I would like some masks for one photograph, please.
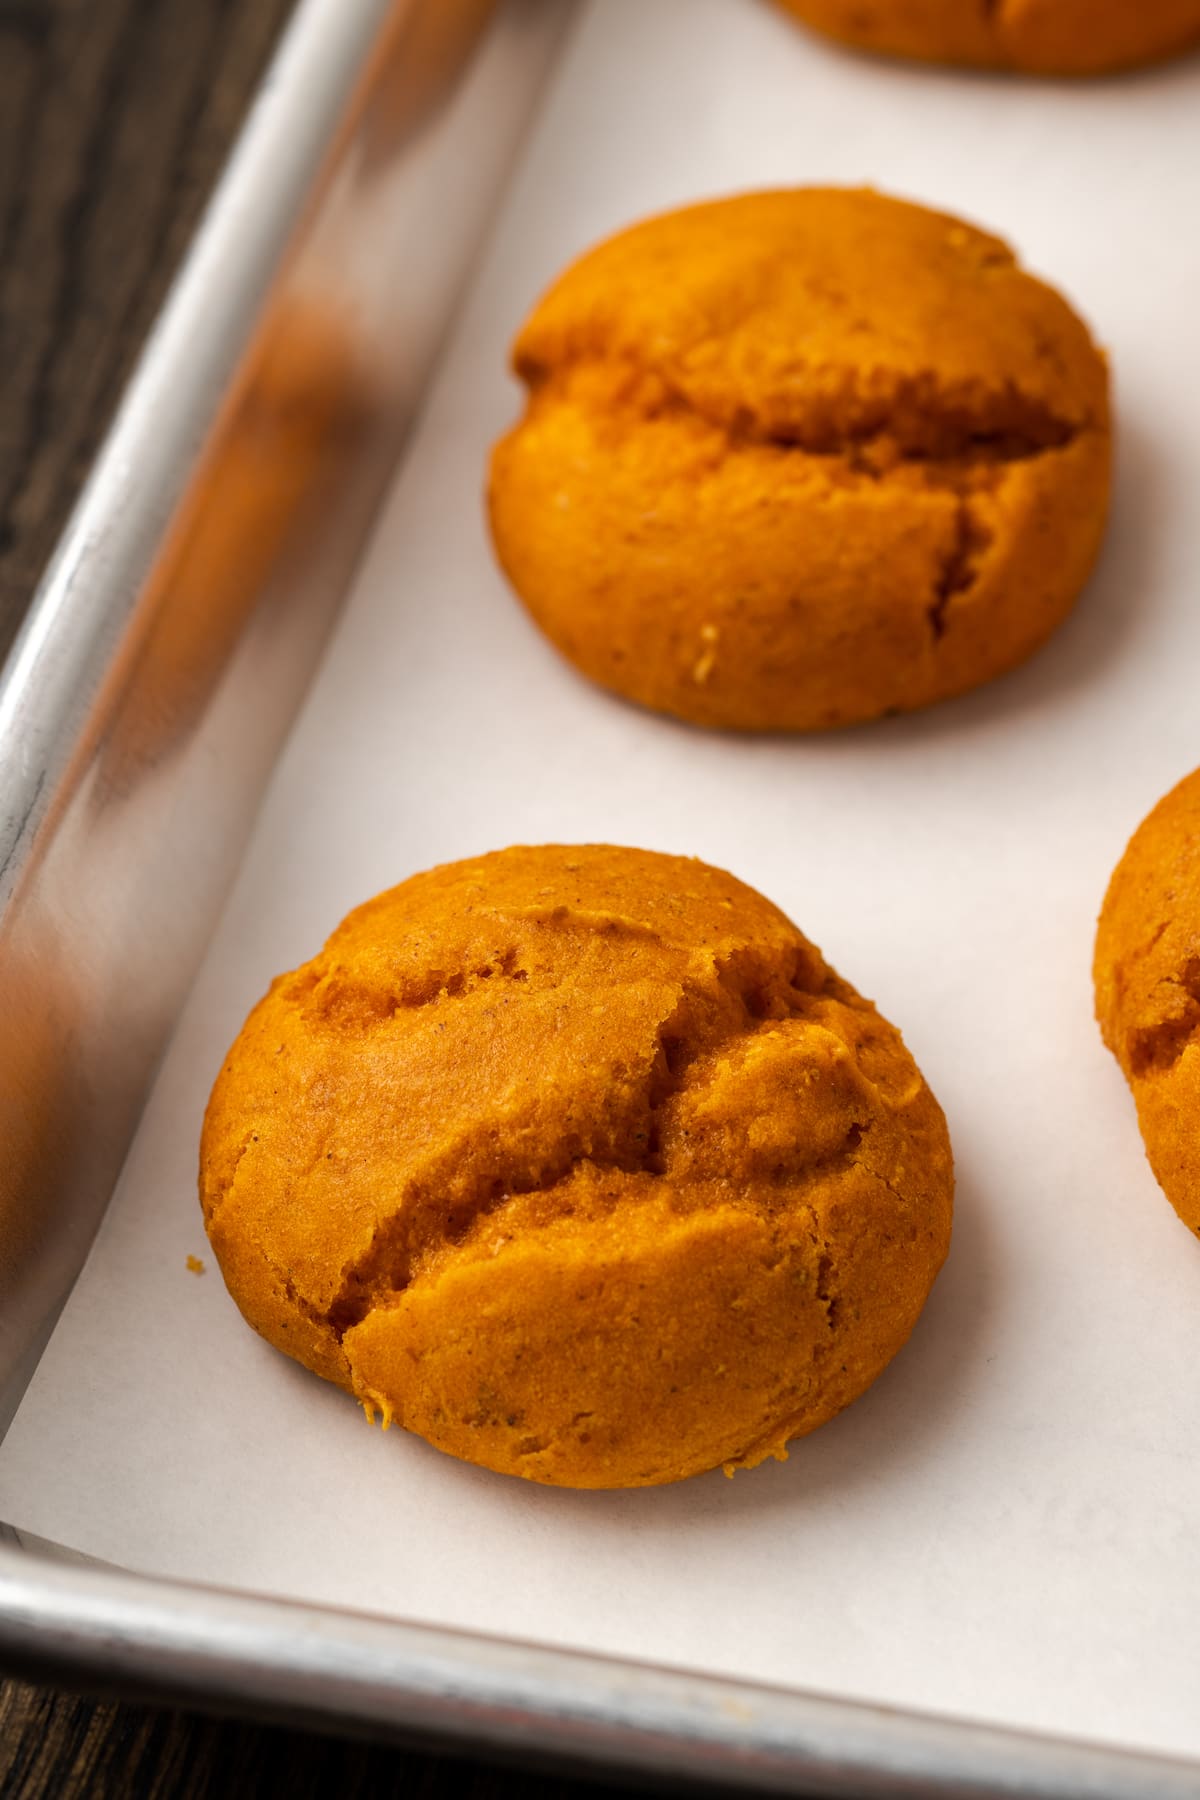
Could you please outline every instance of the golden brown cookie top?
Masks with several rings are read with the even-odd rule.
[[[1138,1081],[1175,1070],[1188,1046],[1200,1041],[1200,773],[1198,769],[1166,795],[1138,828],[1112,878],[1101,916],[1095,967],[1098,1016],[1105,1040],[1130,1080]],[[1189,1129],[1200,1130],[1200,1117]]]
[[[1049,75],[1086,76],[1130,68],[1183,52],[1200,37],[1200,0],[869,0],[779,0],[782,5],[815,28],[860,49],[888,55]]]
[[[449,1256],[457,1266],[494,1255],[499,1210],[507,1232],[565,1228],[650,1202],[682,1216],[715,1204],[761,1213],[802,1204],[820,1225],[827,1184],[860,1174],[888,1185],[900,1205],[949,1213],[950,1163],[943,1117],[895,1030],[826,967],[820,955],[778,909],[733,877],[693,860],[601,846],[512,849],[417,876],[353,912],[314,960],[276,982],[246,1024],[212,1093],[202,1150],[202,1196],[210,1225],[220,1217],[264,1260],[321,1337],[342,1333]],[[346,1380],[331,1338],[312,1365]]]
[[[736,436],[835,451],[884,433],[903,454],[944,458],[978,449],[1017,455],[1067,441],[1082,429],[1107,426],[1107,374],[1084,326],[1058,294],[1020,269],[1005,243],[946,215],[865,189],[811,188],[740,195],[652,218],[602,243],[567,270],[535,309],[514,344],[515,369],[533,387],[594,364],[621,365],[661,383],[663,405],[683,405]]]

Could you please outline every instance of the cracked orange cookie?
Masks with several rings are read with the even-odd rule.
[[[511,849],[423,873],[352,912],[313,961],[274,983],[239,1035],[213,1090],[201,1145],[201,1194],[209,1235],[233,1299],[268,1341],[447,1453],[538,1482],[592,1488],[666,1483],[718,1466],[752,1466],[833,1416],[866,1388],[909,1336],[949,1244],[953,1176],[944,1116],[894,1028],[838,976],[778,909],[733,877],[695,860],[589,845]]]
[[[1159,60],[1184,51],[1200,40],[1200,0],[779,0],[782,5],[812,27],[857,49],[907,58],[1050,75],[1083,76],[1102,74]]]
[[[1101,541],[1108,499],[1110,451],[1106,365],[1084,326],[1059,294],[1020,270],[1005,244],[953,218],[865,190],[814,189],[750,194],[654,218],[607,241],[570,267],[534,310],[516,340],[513,362],[530,393],[524,418],[493,450],[490,516],[498,558],[536,622],[584,674],[633,700],[701,724],[755,730],[808,730],[849,724],[955,695],[1021,663],[1061,622],[1085,582]]]
[[[1183,1222],[1200,1236],[1200,773],[1198,769],[1161,800],[1134,834],[1113,875],[1100,915],[1094,965],[1097,1015],[1105,1042],[1117,1059],[1131,1087],[1151,1169]]]

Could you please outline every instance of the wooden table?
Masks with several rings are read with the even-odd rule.
[[[6,1800],[166,1800],[380,1800],[384,1796],[415,1800],[627,1800],[652,1799],[644,1788],[598,1784],[518,1769],[501,1770],[486,1764],[250,1724],[225,1722],[127,1704],[98,1704],[64,1693],[9,1681],[0,1685],[0,1792]]]
[[[3,657],[81,484],[147,330],[292,0],[0,0],[0,648]],[[9,1800],[109,1795],[237,1797],[392,1794],[535,1800],[619,1791],[433,1756],[84,1698],[12,1681],[0,1685],[0,1792]]]
[[[0,657],[5,651],[76,496],[136,355],[188,239],[292,0],[0,0],[0,604]]]

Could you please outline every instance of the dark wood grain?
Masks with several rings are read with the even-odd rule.
[[[220,1722],[187,1714],[125,1705],[87,1703],[73,1696],[10,1682],[0,1689],[0,1795],[12,1800],[104,1800],[132,1794],[144,1800],[310,1800],[328,1796],[349,1800],[395,1795],[412,1800],[628,1800],[650,1795],[645,1788],[581,1782],[566,1776],[495,1767],[478,1762],[243,1723]]]
[[[5,652],[76,495],[131,367],[292,0],[288,0],[0,0],[0,657]]]

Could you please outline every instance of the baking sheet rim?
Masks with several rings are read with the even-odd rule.
[[[790,1791],[912,1792],[914,1785],[978,1794],[1180,1796],[1197,1792],[1200,1764],[812,1693],[775,1688],[485,1636],[76,1564],[70,1551],[40,1550],[9,1529],[0,1545],[0,1654],[9,1668],[87,1677],[145,1692],[241,1703],[250,1707],[507,1748]],[[84,576],[87,556],[82,507],[65,531],[34,620],[10,661],[6,703],[21,707],[66,621],[50,602]],[[144,368],[133,378],[127,403],[145,379]],[[115,427],[97,461],[112,452]],[[27,655],[35,637],[42,660]]]

